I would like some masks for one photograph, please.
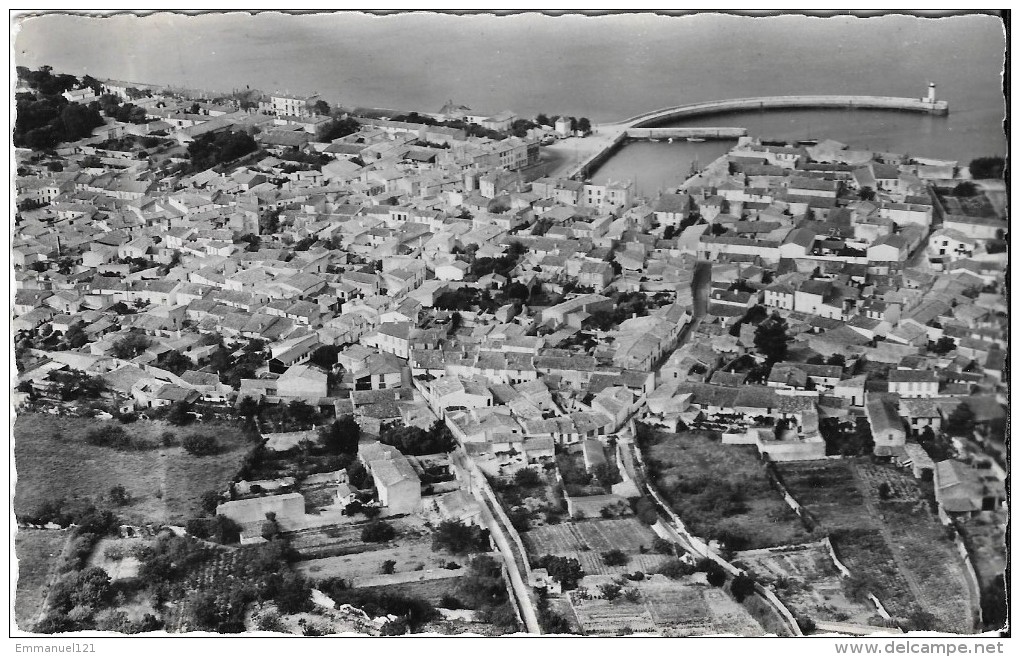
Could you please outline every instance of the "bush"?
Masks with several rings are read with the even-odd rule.
[[[433,535],[432,550],[445,550],[454,554],[464,554],[476,551],[482,547],[483,539],[481,528],[474,525],[467,525],[458,520],[445,520],[439,524]]]
[[[385,542],[391,540],[396,536],[396,532],[393,527],[386,523],[381,521],[373,521],[365,526],[361,533],[361,540],[367,542]]]
[[[396,563],[394,560],[387,560],[382,563],[381,569],[381,573],[387,575],[393,574],[395,569]]]
[[[695,567],[688,564],[678,559],[673,559],[661,565],[656,572],[671,579],[676,579],[693,574],[696,570]]]
[[[453,596],[445,593],[440,600],[440,607],[453,610],[458,609],[462,609],[463,605],[460,600]]]
[[[111,488],[108,494],[109,501],[116,506],[125,506],[131,502],[131,498],[124,486],[118,484]]]
[[[544,555],[538,562],[538,566],[546,569],[554,580],[559,582],[564,590],[569,590],[577,587],[577,583],[586,575],[580,563],[577,559],[552,555]]]
[[[727,577],[726,572],[720,564],[713,560],[705,558],[700,560],[697,565],[697,570],[706,573],[709,584],[716,587],[721,586],[725,583]]]
[[[731,592],[738,603],[741,602],[749,595],[753,594],[755,589],[754,584],[754,580],[746,574],[739,574],[733,581],[731,585]]]
[[[802,615],[796,616],[796,621],[801,630],[804,634],[808,634],[814,631],[817,627],[815,622],[809,617]]]
[[[514,476],[514,483],[523,488],[532,488],[542,485],[542,480],[539,474],[530,468],[524,468],[517,471]]]
[[[675,554],[674,544],[671,542],[661,537],[657,536],[653,539],[652,548],[656,553],[668,555]]]
[[[628,555],[619,549],[614,549],[602,553],[602,557],[605,564],[609,566],[622,566],[627,564],[630,559]]]
[[[172,447],[178,445],[178,441],[176,436],[173,432],[169,431],[165,431],[161,434],[160,439],[162,446],[167,447]]]
[[[612,583],[605,583],[599,586],[599,589],[603,597],[607,600],[612,601],[619,597],[622,591],[622,587],[620,585]]]
[[[184,438],[182,445],[186,452],[194,456],[203,456],[214,455],[220,451],[219,443],[215,437],[204,434],[192,434]]]
[[[634,508],[635,512],[640,520],[647,525],[654,525],[658,520],[658,515],[653,502],[648,497],[642,497],[637,499]]]

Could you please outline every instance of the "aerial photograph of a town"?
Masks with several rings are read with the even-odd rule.
[[[1008,11],[867,14],[353,12],[139,13],[11,12],[10,432],[10,638],[21,652],[103,652],[103,640],[134,656],[150,640],[195,653],[187,642],[325,636],[426,637],[683,637],[696,656],[747,636],[807,654],[937,652],[1002,653],[1009,642],[1009,502]],[[264,641],[236,647],[276,656],[288,645]]]

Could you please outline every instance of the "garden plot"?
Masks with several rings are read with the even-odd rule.
[[[892,548],[898,550],[900,557],[918,585],[922,605],[937,618],[937,628],[942,631],[969,633],[974,631],[975,617],[967,587],[963,563],[954,542],[928,509],[926,503],[917,504],[885,503],[878,505],[893,542]]]
[[[776,464],[782,479],[791,495],[806,508],[814,519],[822,524],[825,530],[832,531],[843,529],[872,528],[876,526],[869,516],[864,504],[865,500],[858,486],[849,460],[825,460]]]
[[[589,551],[599,553],[613,549],[618,549],[628,554],[635,555],[641,553],[641,548],[650,549],[656,536],[650,528],[635,518],[626,518],[564,523],[537,528],[521,534],[530,554],[539,557],[548,554],[564,554],[568,552]]]
[[[746,566],[764,584],[773,586],[779,598],[797,615],[802,615],[817,621],[847,622],[866,625],[877,614],[874,606],[868,603],[856,602],[848,598],[844,590],[841,576],[832,561],[825,543],[812,543],[788,548],[752,551],[737,553],[735,561]]]
[[[866,491],[871,492],[875,500],[881,497],[880,490],[884,484],[887,491],[883,499],[893,502],[917,502],[923,499],[922,492],[915,478],[909,473],[891,466],[859,461],[853,466]]]
[[[668,636],[691,636],[721,634],[751,636],[762,636],[764,631],[742,606],[734,601],[724,590],[686,580],[674,581],[659,576],[638,582],[629,582],[626,588],[638,591],[638,600],[632,603],[621,597],[611,601],[597,598],[587,599],[582,593],[570,592],[570,600],[584,634],[618,635],[627,631],[656,633]]]
[[[393,547],[406,539],[415,539],[427,534],[421,528],[402,518],[389,518],[384,520],[397,531],[397,538],[387,543],[365,542],[360,538],[366,523],[324,526],[293,532],[287,534],[291,547],[296,550],[302,559],[315,559],[377,551]]]
[[[310,559],[299,562],[294,565],[295,570],[312,579],[326,579],[338,576],[356,585],[359,578],[377,577],[382,573],[383,564],[388,561],[394,561],[392,573],[402,573],[439,569],[453,562],[465,568],[470,560],[464,555],[451,555],[444,552],[433,552],[431,545],[431,538],[414,536],[405,539],[398,537],[395,541],[385,544],[368,554],[361,553]]]
[[[137,549],[152,541],[146,541],[136,538],[104,538],[98,542],[89,560],[88,565],[101,567],[108,573],[112,581],[134,578],[138,576],[141,563],[135,555]]]

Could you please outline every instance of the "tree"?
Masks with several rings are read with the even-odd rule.
[[[697,569],[706,573],[707,579],[710,585],[717,587],[722,586],[726,580],[726,572],[719,563],[711,559],[701,559],[697,565]]]
[[[974,412],[966,402],[961,402],[957,406],[950,414],[947,419],[946,430],[950,435],[965,437],[972,435],[975,427],[975,416]]]
[[[221,496],[219,492],[215,490],[208,490],[201,495],[200,502],[200,506],[203,512],[210,515],[214,514],[221,501]]]
[[[591,131],[591,125],[589,119],[586,117],[581,117],[577,122],[576,129],[586,134]]]
[[[578,582],[586,575],[577,559],[552,555],[545,555],[538,561],[538,566],[547,570],[549,574],[555,581],[559,582],[564,590],[570,590],[576,588]]]
[[[552,123],[547,115],[543,113],[540,113],[536,116],[535,121],[539,126],[552,126]]]
[[[280,529],[274,512],[265,512],[265,519],[262,523],[260,529],[261,537],[267,540],[271,540],[279,534]]]
[[[176,350],[170,350],[160,355],[157,361],[157,365],[161,368],[169,371],[179,376],[193,366],[191,360]]]
[[[151,344],[149,338],[142,333],[133,331],[112,344],[111,353],[115,358],[124,359],[132,359],[144,352]]]
[[[396,561],[392,560],[385,560],[382,564],[381,569],[381,573],[386,575],[393,574],[396,566]]]
[[[604,563],[608,566],[622,566],[627,564],[630,559],[628,555],[621,550],[617,549],[612,549],[601,554]]]
[[[193,418],[190,413],[191,405],[185,401],[179,401],[171,404],[166,417],[168,422],[176,426],[183,426],[191,422]]]
[[[395,537],[396,533],[392,526],[382,521],[377,520],[367,524],[363,529],[361,533],[361,540],[365,542],[387,542]]]
[[[328,103],[324,100],[321,99],[316,101],[312,107],[312,109],[316,114],[326,116],[330,115],[331,109]]]
[[[956,349],[956,343],[954,339],[948,336],[941,336],[932,348],[933,352],[940,355],[944,355]]]
[[[844,355],[838,353],[834,353],[827,359],[826,364],[828,365],[833,366],[846,367],[846,360]]]
[[[352,415],[346,415],[327,425],[320,427],[319,434],[323,444],[331,452],[337,454],[356,454],[361,433],[360,427]]]
[[[978,189],[974,183],[970,181],[962,181],[955,186],[951,194],[956,197],[972,197],[977,195]]]
[[[891,487],[888,482],[883,482],[878,485],[877,491],[879,496],[881,500],[887,500],[891,497],[892,493]]]
[[[654,504],[648,497],[640,497],[634,504],[634,509],[639,519],[644,523],[648,525],[654,525],[658,520],[658,514]]]
[[[99,567],[90,567],[80,572],[75,579],[74,584],[75,591],[72,595],[72,601],[75,606],[86,606],[94,608],[99,608],[107,604],[111,595],[111,581],[107,572]]]
[[[872,188],[868,186],[864,186],[859,190],[858,195],[858,199],[866,201],[871,201],[875,200],[876,196],[875,192]]]
[[[514,478],[514,484],[523,488],[532,488],[542,485],[543,481],[539,474],[534,470],[530,468],[522,468],[515,473]]]
[[[615,600],[620,596],[622,589],[620,585],[613,583],[604,583],[599,586],[599,591],[606,600],[611,601]]]
[[[773,363],[785,360],[787,355],[790,338],[787,333],[787,322],[778,312],[773,312],[772,316],[758,324],[755,331],[754,344],[758,351],[764,355],[769,362]]]
[[[999,156],[992,156],[990,157],[981,157],[973,159],[969,165],[969,169],[972,179],[978,180],[983,179],[1003,179],[1005,170],[1005,161],[1003,157]]]
[[[476,551],[482,546],[483,538],[481,529],[475,525],[467,525],[458,520],[443,520],[433,534],[432,550],[445,550],[454,554],[464,554]]]
[[[731,584],[730,590],[737,602],[742,602],[749,595],[754,594],[754,579],[743,573],[735,577]]]
[[[77,349],[88,343],[89,339],[87,335],[84,331],[81,323],[76,323],[70,327],[64,335],[64,339],[70,348]]]
[[[321,126],[317,131],[317,140],[321,142],[331,142],[337,139],[353,134],[359,130],[360,126],[358,122],[350,117],[343,119],[335,119]]]
[[[220,451],[220,447],[216,438],[212,436],[204,434],[192,434],[185,437],[182,442],[183,447],[190,455],[201,457],[215,454]]]
[[[316,409],[311,406],[306,402],[302,400],[293,400],[288,406],[288,413],[295,422],[303,426],[311,424],[317,414]]]

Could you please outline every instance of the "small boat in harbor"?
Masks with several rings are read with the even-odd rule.
[[[674,140],[673,139],[671,136],[667,141],[668,143],[672,144]]]
[[[703,138],[693,137],[688,137],[687,140],[689,142],[702,142],[707,141]]]

